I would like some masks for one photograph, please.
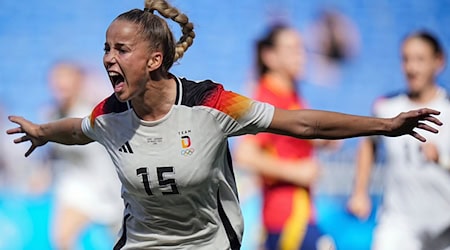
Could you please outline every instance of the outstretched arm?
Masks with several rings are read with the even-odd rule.
[[[393,137],[408,134],[421,141],[425,141],[425,138],[415,130],[416,128],[436,133],[438,130],[423,122],[428,121],[437,125],[442,125],[439,119],[432,115],[440,115],[440,111],[424,108],[401,113],[395,117],[391,118],[377,118],[373,117],[352,115],[328,111],[310,110],[285,110],[276,108],[271,124],[267,130],[275,133],[292,136],[304,139],[341,139],[362,136],[377,135],[381,135]]]
[[[83,134],[81,127],[82,119],[80,118],[67,118],[44,124],[35,124],[21,117],[15,116],[8,116],[10,121],[19,125],[19,127],[7,130],[7,134],[26,134],[16,139],[15,138],[14,143],[20,143],[30,141],[31,145],[27,152],[25,154],[26,157],[30,155],[37,147],[44,145],[48,142],[54,142],[67,145],[82,145],[94,141]]]

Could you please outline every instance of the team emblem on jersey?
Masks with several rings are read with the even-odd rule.
[[[189,156],[193,154],[195,150],[193,149],[195,148],[191,148],[192,142],[191,144],[191,140],[189,136],[182,136],[181,139],[181,147],[182,145],[181,155],[185,156]]]

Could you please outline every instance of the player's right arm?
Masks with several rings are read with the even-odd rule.
[[[82,125],[82,118],[67,118],[44,124],[36,124],[18,116],[8,116],[10,121],[19,125],[19,127],[7,130],[7,134],[24,134],[24,135],[14,140],[14,143],[20,143],[30,141],[31,145],[27,152],[25,154],[26,157],[30,155],[37,147],[44,145],[48,142],[54,142],[67,145],[81,145],[89,143],[93,141],[82,132],[81,123]]]
[[[370,179],[372,170],[373,164],[375,160],[375,144],[373,138],[363,138],[359,146],[358,151],[356,163],[356,170],[354,183],[353,190],[347,205],[349,212],[353,214],[360,219],[366,220],[371,213],[372,206],[369,194]]]

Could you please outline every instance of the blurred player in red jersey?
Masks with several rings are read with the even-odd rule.
[[[311,188],[319,176],[320,166],[314,155],[314,146],[337,146],[337,141],[317,140],[302,140],[296,138],[266,133],[256,135],[244,137],[235,151],[237,162],[245,168],[252,170],[262,177],[263,199],[263,225],[266,235],[265,246],[266,250],[285,249],[315,249],[320,238],[325,238],[315,222],[315,209],[311,194]],[[267,35],[258,41],[256,54],[258,81],[254,94],[256,100],[270,103],[276,107],[290,110],[307,108],[306,102],[297,91],[297,83],[303,75],[305,60],[305,53],[302,39],[298,31],[285,25],[276,25],[270,29]]]

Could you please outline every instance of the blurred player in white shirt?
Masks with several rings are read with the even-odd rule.
[[[54,174],[55,204],[54,216],[52,220],[52,243],[56,249],[73,249],[82,232],[92,223],[108,226],[113,230],[117,230],[120,225],[123,209],[123,203],[120,196],[120,183],[117,176],[114,172],[114,166],[103,147],[98,142],[85,146],[76,146],[70,147],[58,144],[52,144],[49,151],[49,163]],[[49,85],[55,101],[53,108],[47,111],[48,119],[57,119],[84,116],[90,112],[95,104],[90,101],[85,89],[88,75],[81,65],[67,61],[60,61],[53,65],[48,75]]]
[[[448,93],[436,83],[436,77],[445,64],[444,51],[436,38],[430,33],[423,31],[410,34],[402,43],[402,61],[403,69],[408,85],[407,91],[380,98],[375,102],[373,110],[375,117],[388,117],[402,110],[424,107],[430,107],[441,111],[441,118],[444,123],[439,134],[423,133],[427,140],[425,144],[418,143],[408,137],[391,138],[379,137],[370,137],[363,139],[360,145],[357,166],[357,170],[354,190],[348,204],[349,210],[359,218],[367,218],[371,210],[371,205],[368,191],[371,169],[375,160],[376,150],[382,142],[386,150],[387,167],[385,175],[385,188],[382,207],[378,223],[374,233],[373,250],[393,250],[402,249],[415,250],[425,249],[429,250],[449,248],[450,242],[450,103]]]

